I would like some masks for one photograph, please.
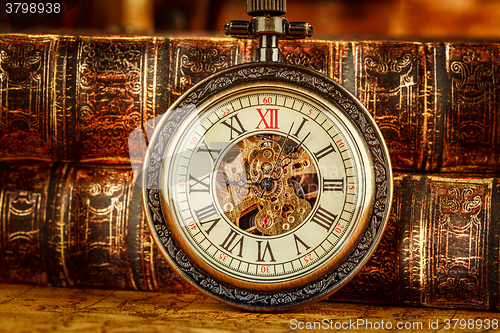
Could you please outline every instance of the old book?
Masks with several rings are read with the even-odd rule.
[[[10,161],[0,163],[0,282],[63,286],[181,292],[194,291],[175,276],[153,244],[142,213],[140,189],[134,185],[132,172],[129,166],[81,163]],[[497,177],[485,175],[476,176],[437,174],[432,175],[397,173],[395,177],[395,193],[391,217],[383,239],[373,257],[357,276],[329,299],[334,300],[444,307],[500,310],[499,275],[500,188]]]
[[[360,273],[342,289],[331,297],[333,299],[366,302],[444,307],[484,309],[500,310],[499,258],[500,254],[499,230],[500,226],[500,194],[499,177],[490,175],[436,174],[412,174],[400,173],[395,175],[395,188],[392,212],[383,238],[374,255]]]
[[[45,285],[120,289],[157,290],[176,292],[190,290],[170,269],[159,253],[150,236],[144,220],[140,189],[133,186],[132,172],[129,166],[111,165],[53,163],[2,162],[0,169],[1,188],[0,193],[0,219],[2,227],[0,239],[2,244],[0,269],[1,281],[9,283],[25,283]]]
[[[234,65],[251,61],[255,42],[220,38],[114,37],[10,34],[0,36],[0,160],[33,159],[50,162],[60,161],[116,164],[141,163],[133,159],[144,152],[145,146],[138,140],[128,147],[128,137],[136,127],[148,132],[155,124],[151,120],[165,112],[172,101],[193,85],[212,74]],[[282,42],[285,61],[321,72],[339,82],[360,99],[376,119],[388,144],[394,170],[441,172],[498,172],[500,168],[500,126],[498,104],[499,48],[497,43],[423,43],[419,42],[294,40]]]

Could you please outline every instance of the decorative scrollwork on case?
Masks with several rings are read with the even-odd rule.
[[[175,263],[180,272],[205,292],[235,305],[265,309],[275,306],[290,307],[313,300],[330,293],[346,279],[350,277],[374,245],[374,240],[383,230],[381,221],[388,215],[389,199],[388,177],[390,168],[389,163],[382,155],[381,139],[358,106],[345,91],[315,73],[309,73],[297,67],[286,65],[251,64],[238,66],[233,70],[227,71],[197,87],[184,101],[179,104],[180,108],[169,113],[153,142],[150,142],[150,159],[146,175],[147,185],[158,186],[159,162],[155,159],[162,156],[175,129],[191,110],[188,106],[199,104],[205,99],[231,85],[250,81],[273,80],[298,83],[321,93],[344,109],[359,129],[369,146],[375,169],[376,201],[366,230],[351,254],[333,270],[314,282],[285,292],[264,292],[250,291],[226,285],[207,275],[189,260],[176,244],[168,229],[159,201],[159,190],[150,189],[147,208],[152,219],[155,231],[161,230],[165,239],[161,241],[170,257],[170,262]]]
[[[192,105],[188,105],[188,106],[175,109],[170,113],[165,115],[166,119],[156,140],[151,144],[154,144],[154,148],[152,153],[148,162],[148,169],[147,188],[158,188],[159,184],[158,170],[160,169],[164,150],[177,126],[185,117],[196,108]]]

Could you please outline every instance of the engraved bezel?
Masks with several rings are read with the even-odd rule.
[[[148,223],[154,239],[164,256],[177,273],[203,292],[218,299],[243,308],[266,310],[290,308],[324,298],[337,290],[356,274],[366,262],[380,240],[388,218],[392,199],[392,174],[388,152],[379,129],[367,111],[350,93],[330,79],[320,74],[292,65],[262,63],[240,65],[221,72],[199,83],[180,98],[167,112],[156,129],[150,142],[143,169],[143,199]],[[352,233],[341,249],[329,262],[311,273],[290,281],[269,284],[244,281],[228,276],[197,257],[195,253],[183,239],[180,231],[176,229],[168,198],[160,191],[164,163],[163,158],[172,149],[190,120],[221,96],[256,87],[280,87],[308,96],[312,100],[324,106],[334,105],[343,112],[340,116],[351,132],[355,134],[367,178],[365,182],[367,191],[364,207]]]

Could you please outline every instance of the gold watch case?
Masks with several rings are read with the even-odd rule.
[[[272,63],[254,63],[236,66],[221,72],[199,83],[178,99],[168,110],[156,128],[148,148],[143,168],[143,202],[149,226],[156,244],[173,269],[182,277],[205,294],[238,307],[267,311],[291,308],[322,299],[338,290],[358,272],[370,257],[379,242],[388,219],[392,198],[392,174],[388,152],[381,134],[370,114],[349,92],[327,77],[297,66]],[[329,176],[324,170],[334,164],[341,166],[335,177]],[[230,134],[226,141],[216,139]],[[220,143],[217,149],[208,141]]]

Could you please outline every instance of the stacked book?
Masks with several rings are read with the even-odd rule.
[[[14,34],[0,36],[0,282],[97,288],[195,292],[172,272],[152,241],[142,210],[141,188],[137,184],[132,166],[140,166],[149,136],[159,118],[176,98],[199,81],[230,66],[251,61],[255,43],[249,40],[201,38],[119,37]],[[392,213],[383,240],[370,261],[356,277],[329,299],[334,300],[444,307],[500,310],[499,236],[500,232],[500,96],[499,43],[445,43],[295,40],[282,43],[285,61],[312,69],[329,76],[352,92],[370,111],[381,129],[391,154],[395,187]]]

